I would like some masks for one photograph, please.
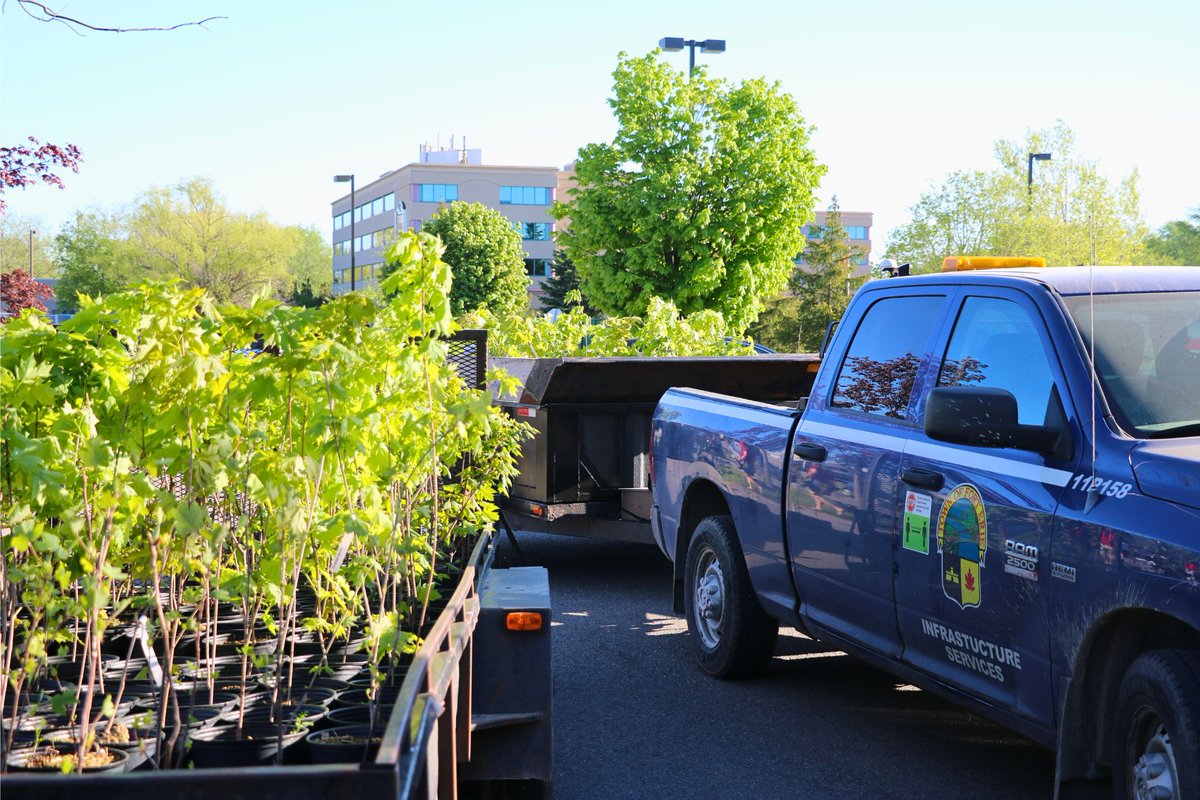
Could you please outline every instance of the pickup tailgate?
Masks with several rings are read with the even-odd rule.
[[[733,517],[754,585],[763,599],[790,596],[782,522],[782,502],[789,440],[800,414],[796,409],[697,390],[676,388],[665,393],[653,417],[653,485],[656,542],[680,572],[686,552],[689,525],[681,526],[681,519],[694,523],[723,503]]]

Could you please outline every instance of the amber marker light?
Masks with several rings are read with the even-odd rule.
[[[514,631],[530,631],[541,630],[543,623],[542,614],[537,612],[508,612],[506,619],[506,629]]]
[[[1039,257],[999,257],[977,256],[944,257],[942,269],[943,272],[1030,267],[1046,267],[1046,259]]]

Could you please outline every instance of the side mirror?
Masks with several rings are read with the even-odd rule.
[[[970,386],[938,387],[930,392],[925,409],[925,432],[932,439],[973,446],[1002,448],[1009,447],[1027,450],[1062,459],[1070,457],[1071,443],[1065,428],[1052,426],[1024,425],[1018,423],[1018,408],[1015,396],[1007,390],[988,387]]]

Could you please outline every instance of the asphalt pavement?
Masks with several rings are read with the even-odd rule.
[[[1020,800],[1053,797],[1053,752],[786,628],[766,674],[753,680],[723,681],[705,676],[693,661],[684,620],[671,612],[670,564],[655,547],[518,532],[517,538],[527,563],[549,568],[553,619],[555,787],[556,800],[612,800],[623,798],[766,800],[774,799],[917,798],[924,800]]]

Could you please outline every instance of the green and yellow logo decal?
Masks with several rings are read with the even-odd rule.
[[[942,559],[942,583],[944,594],[962,608],[981,606],[981,574],[984,567],[987,543],[986,515],[980,492],[973,485],[963,484],[953,489],[944,500],[937,521],[937,546]]]

